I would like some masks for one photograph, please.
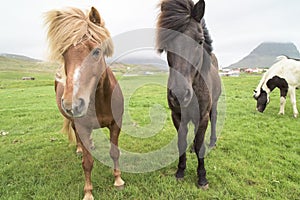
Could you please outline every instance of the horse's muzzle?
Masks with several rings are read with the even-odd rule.
[[[168,95],[170,103],[175,107],[187,107],[191,101],[192,97],[192,92],[188,89],[184,90],[169,90],[169,94]]]
[[[71,117],[76,118],[77,118],[81,117],[85,115],[85,103],[84,99],[80,98],[79,99],[73,102],[74,103],[66,102],[62,99],[62,107],[66,114]]]
[[[260,105],[256,107],[256,110],[259,112],[263,113],[266,107],[267,106],[261,105]]]

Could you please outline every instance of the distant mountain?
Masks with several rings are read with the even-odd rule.
[[[261,44],[257,47],[247,56],[236,63],[235,63],[227,67],[230,68],[268,68],[272,66],[275,62],[277,56],[284,55],[294,58],[300,58],[300,54],[296,46],[292,43],[280,43],[266,42]]]
[[[120,72],[123,74],[146,74],[166,72],[168,71],[168,67],[166,62],[156,54],[151,54],[136,54],[123,56],[117,59],[115,58],[111,58],[107,59],[107,62],[114,72]],[[55,72],[59,66],[55,63],[47,62],[35,59],[21,55],[13,54],[0,53],[0,71],[28,71],[26,72],[41,71],[55,73]]]
[[[0,54],[0,56],[12,59],[23,60],[23,61],[36,62],[43,62],[40,60],[36,59],[21,55],[14,54],[10,54],[4,53],[2,54]]]
[[[54,74],[57,68],[56,64],[46,62],[28,57],[20,55],[12,54],[0,54],[0,72],[3,71],[14,71],[33,72],[49,72]]]

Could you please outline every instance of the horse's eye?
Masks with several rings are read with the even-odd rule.
[[[98,58],[100,54],[100,50],[101,52],[100,48],[95,48],[92,53],[93,57]]]

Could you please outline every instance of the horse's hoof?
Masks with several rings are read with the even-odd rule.
[[[175,175],[177,181],[183,181],[184,179],[184,171],[180,170],[178,170]]]
[[[81,152],[83,151],[76,151],[76,155],[80,157],[81,157],[83,153]]]
[[[94,200],[94,199],[93,195],[89,194],[87,195],[85,195],[83,199],[84,200]]]
[[[77,146],[76,150],[76,154],[79,156],[81,156],[83,152],[82,148],[78,146]]]
[[[125,186],[125,184],[118,186],[115,185],[116,190],[120,191],[124,190]]]
[[[209,149],[215,149],[216,148],[216,144],[210,144],[209,147]]]
[[[177,178],[176,176],[176,180],[179,182],[180,182],[184,181],[184,177]]]
[[[209,184],[208,183],[204,185],[199,185],[198,183],[198,188],[204,190],[204,191],[209,189]]]

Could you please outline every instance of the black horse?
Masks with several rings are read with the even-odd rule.
[[[176,179],[182,179],[184,176],[184,171],[186,167],[186,159],[188,124],[191,120],[195,127],[194,149],[198,159],[198,166],[197,170],[198,178],[198,186],[204,189],[208,189],[208,182],[206,178],[206,171],[204,165],[204,156],[205,150],[204,139],[209,119],[211,122],[211,130],[210,147],[215,146],[216,138],[217,105],[221,90],[221,81],[218,72],[217,60],[215,56],[212,52],[212,41],[203,18],[205,7],[205,1],[201,0],[195,5],[192,0],[163,0],[160,4],[161,11],[158,18],[156,45],[159,53],[166,51],[169,68],[168,91],[168,103],[171,110],[173,123],[178,132],[179,165],[176,174]]]

